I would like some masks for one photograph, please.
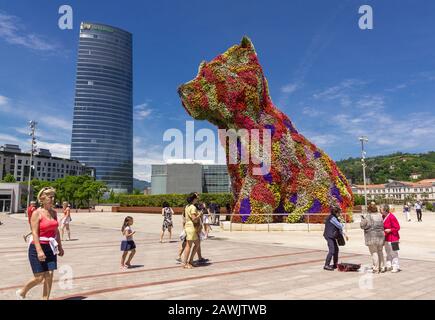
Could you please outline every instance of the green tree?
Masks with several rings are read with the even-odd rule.
[[[2,181],[2,182],[9,183],[15,183],[16,181],[15,177],[13,177],[15,176],[11,174],[7,174]]]

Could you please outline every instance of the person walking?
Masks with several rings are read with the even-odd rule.
[[[181,241],[180,246],[178,252],[178,256],[176,260],[177,263],[182,263],[182,256],[185,249],[187,243],[186,236],[185,228],[186,218],[186,211],[187,205],[183,208],[182,217],[182,232],[180,235],[180,239]]]
[[[31,227],[31,219],[33,212],[37,209],[36,205],[36,201],[31,201],[29,206],[27,209],[27,216],[30,229],[30,231],[28,234],[24,235],[23,236],[24,241],[27,242],[28,237],[32,234]]]
[[[385,272],[385,264],[383,252],[383,248],[385,243],[384,224],[382,215],[378,211],[376,204],[372,203],[368,207],[368,214],[361,216],[360,228],[364,230],[365,244],[369,249],[372,259],[372,267],[373,273]]]
[[[160,243],[162,243],[165,230],[167,229],[169,234],[169,241],[171,241],[173,223],[172,221],[172,217],[174,213],[173,209],[169,206],[169,203],[165,201],[164,203],[163,201],[162,216],[164,217],[162,226],[162,230],[160,236]]]
[[[399,250],[399,241],[400,237],[399,234],[400,226],[398,221],[394,214],[389,211],[389,205],[384,205],[382,212],[384,227],[385,239],[385,243],[384,245],[387,257],[386,258],[386,267],[387,271],[391,271],[395,273],[400,271],[399,258],[398,252]]]
[[[422,222],[422,205],[421,201],[417,201],[417,203],[415,205],[416,212],[417,216],[418,222]]]
[[[204,240],[206,240],[211,229],[211,226],[210,226],[212,218],[211,219],[211,214],[208,207],[205,203],[202,203],[202,223],[204,230]]]
[[[65,229],[67,230],[67,234],[68,236],[67,240],[71,240],[70,223],[72,221],[71,216],[70,207],[68,202],[64,201],[62,205],[63,209],[63,216],[61,220],[61,232],[62,242],[64,239],[64,233]]]
[[[210,202],[212,203],[209,203],[207,207],[208,207],[210,215],[210,218],[211,224],[215,225],[216,223],[216,206],[214,202]]]
[[[406,221],[410,222],[411,221],[410,216],[410,211],[411,209],[409,201],[408,203],[405,203],[403,209],[403,213],[404,211]]]
[[[23,288],[16,291],[17,299],[24,299],[29,291],[37,285],[43,283],[43,299],[48,300],[50,296],[53,279],[53,273],[57,268],[57,255],[63,256],[64,252],[58,230],[59,224],[57,220],[57,213],[53,208],[53,204],[55,196],[55,189],[51,187],[44,187],[39,192],[37,196],[38,201],[41,203],[41,207],[33,211],[31,218],[32,239],[28,249],[28,254],[29,260],[32,270],[34,276]]]
[[[325,261],[324,270],[332,271],[337,268],[338,261],[339,251],[337,240],[340,235],[348,239],[344,232],[343,225],[339,222],[338,218],[340,214],[341,210],[339,207],[332,207],[330,215],[326,218],[325,223],[324,232],[323,236],[327,242],[328,248],[328,253]],[[333,264],[331,267],[330,263],[333,258]]]
[[[121,230],[123,235],[126,238],[121,241],[121,250],[123,253],[121,259],[121,269],[126,270],[124,269],[131,268],[131,261],[134,256],[136,252],[136,246],[132,236],[136,233],[132,230],[131,225],[133,225],[134,220],[131,216],[127,216],[124,220]],[[127,260],[127,256],[130,251],[128,259]]]

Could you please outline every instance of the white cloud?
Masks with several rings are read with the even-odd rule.
[[[302,108],[302,114],[306,115],[310,117],[316,117],[321,115],[325,113],[321,111],[312,107],[307,107],[309,106]]]
[[[53,52],[59,49],[58,45],[47,40],[43,37],[34,33],[30,33],[26,31],[24,26],[19,18],[15,16],[0,12],[0,38],[4,39],[7,43],[23,46],[35,50],[49,52]]]
[[[385,91],[391,92],[395,92],[399,90],[404,89],[408,87],[409,83],[403,83],[398,85],[397,85],[391,88],[385,89]]]
[[[367,110],[367,109],[374,110],[380,110],[384,108],[385,106],[385,97],[378,95],[363,95],[356,103],[357,107]]]
[[[0,106],[7,105],[8,102],[8,98],[4,96],[0,95]]]
[[[68,120],[53,116],[43,115],[36,118],[38,119],[37,121],[49,127],[54,127],[60,129],[62,129],[67,132],[71,132],[72,128],[72,122]]]
[[[328,88],[320,92],[313,94],[313,98],[317,100],[329,101],[338,100],[342,107],[350,107],[352,104],[351,94],[353,90],[355,90],[359,87],[364,86],[365,82],[355,79],[346,79],[337,85]]]
[[[153,109],[149,108],[149,104],[148,102],[144,102],[144,103],[134,106],[134,111],[135,109],[134,115],[134,119],[137,120],[142,120],[149,117],[153,111]]]
[[[359,136],[364,135],[369,138],[368,147],[375,149],[379,149],[384,153],[410,149],[411,150],[433,150],[434,145],[432,137],[435,137],[435,115],[427,113],[414,113],[401,118],[397,118],[383,111],[378,112],[364,113],[359,115],[345,114],[340,114],[333,117],[334,122],[338,128],[342,130],[345,135],[352,137],[355,141]]]
[[[300,86],[298,84],[294,83],[289,83],[281,88],[281,92],[288,94],[290,94],[297,90]]]
[[[323,134],[321,135],[315,135],[309,136],[309,138],[310,140],[321,148],[323,148],[334,145],[339,139],[338,136],[331,134]]]
[[[11,110],[9,103],[9,99],[5,96],[0,95],[0,111],[6,112],[10,112]]]
[[[27,107],[22,106],[12,103],[11,99],[0,95],[0,112],[3,112],[15,117],[19,117],[26,120],[22,122],[27,124],[30,119],[36,120],[37,124],[36,128],[37,136],[49,140],[54,138],[59,139],[60,136],[64,139],[70,138],[72,127],[72,121],[56,116],[50,116],[51,112],[41,108],[42,111],[37,112],[35,111],[29,111]],[[15,127],[14,129],[18,132],[26,135],[29,133],[29,129],[25,127]],[[41,126],[46,130],[42,132]],[[36,107],[33,109],[37,110],[40,108]]]
[[[142,120],[148,117],[152,112],[151,110],[143,110],[141,111],[140,111],[135,114],[135,118],[139,120]]]
[[[133,161],[133,172],[134,178],[142,180],[151,181],[151,164],[158,164],[163,163],[163,150],[162,146],[158,145],[151,145],[147,143],[140,137],[133,137],[133,152],[134,156]]]
[[[69,159],[70,157],[70,144],[55,143],[51,143],[44,141],[37,141],[37,146],[38,148],[49,149],[52,155],[56,157],[59,157]]]
[[[0,145],[6,144],[17,144],[19,145],[22,141],[16,137],[12,136],[12,135],[0,133]]]

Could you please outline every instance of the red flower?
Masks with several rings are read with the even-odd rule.
[[[260,183],[255,185],[253,189],[251,194],[253,199],[261,202],[266,203],[272,206],[275,206],[275,199],[272,192],[263,184]]]

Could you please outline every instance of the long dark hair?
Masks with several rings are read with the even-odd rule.
[[[189,194],[189,195],[186,200],[187,200],[188,204],[192,204],[194,200],[198,198],[198,195],[196,193],[193,193]]]
[[[125,229],[128,225],[128,222],[132,220],[133,218],[131,216],[127,216],[124,220],[121,230],[123,233]]]

